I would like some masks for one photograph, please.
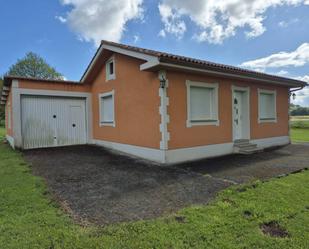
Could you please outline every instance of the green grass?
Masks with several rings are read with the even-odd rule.
[[[5,249],[16,248],[20,249],[29,248],[157,248],[287,248],[309,248],[309,171],[303,172],[267,182],[256,182],[252,184],[232,187],[220,193],[218,197],[210,204],[206,206],[198,206],[186,208],[171,216],[148,221],[143,221],[114,225],[103,228],[93,226],[84,228],[73,223],[71,219],[63,213],[51,199],[47,191],[43,180],[32,175],[29,167],[22,158],[21,154],[10,149],[7,145],[0,142],[0,247]],[[263,234],[260,230],[260,224],[275,220],[290,233],[287,238],[274,238]],[[183,222],[177,221],[176,216],[183,216]],[[245,216],[246,211],[253,215]]]
[[[5,137],[6,131],[4,127],[0,127],[0,140],[1,140]]]
[[[293,128],[291,130],[291,136],[292,142],[309,142],[309,129]]]

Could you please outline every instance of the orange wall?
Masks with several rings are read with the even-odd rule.
[[[155,148],[159,148],[161,138],[161,134],[159,128],[160,121],[159,108],[160,103],[159,92],[159,82],[157,73],[145,72],[141,72],[139,67],[143,62],[139,60],[118,54],[115,54],[115,64],[116,80],[111,80],[106,82],[105,68],[101,68],[100,72],[92,85],[93,117],[93,135],[94,139],[103,140],[133,145]],[[114,108],[116,126],[99,126],[99,94],[114,90],[114,100],[115,104]]]
[[[179,148],[232,142],[232,92],[231,85],[242,86],[250,86],[250,121],[251,139],[255,139],[278,136],[288,136],[288,88],[283,87],[259,85],[255,83],[242,82],[238,80],[233,80],[188,74],[169,71],[167,75],[169,82],[168,94],[169,100],[168,113],[170,116],[170,122],[168,125],[168,130],[170,134],[169,149],[174,149]],[[197,81],[211,83],[219,83],[218,97],[219,99],[219,116],[220,126],[210,125],[193,126],[189,128],[186,127],[187,113],[187,95],[186,80]],[[268,123],[258,124],[258,101],[257,88],[268,89],[272,89],[277,91],[277,123]]]
[[[19,88],[31,89],[38,90],[45,90],[64,91],[83,92],[89,92],[90,90],[90,86],[88,85],[79,84],[65,83],[57,83],[59,82],[54,83],[50,82],[46,82],[42,81],[42,82],[37,81],[19,80],[18,79],[19,84]]]
[[[13,136],[13,126],[12,109],[12,95],[10,90],[8,97],[8,99],[5,106],[5,121],[6,131],[7,135],[12,136]],[[11,120],[11,125],[9,129],[8,125],[8,116],[9,118],[8,112],[10,112],[11,116],[10,114]],[[8,104],[8,103],[10,103],[9,107]]]

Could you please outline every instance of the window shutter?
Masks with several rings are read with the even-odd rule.
[[[114,108],[113,97],[111,94],[110,96],[102,97],[101,100],[101,112],[102,121],[105,122],[113,122],[114,120]]]

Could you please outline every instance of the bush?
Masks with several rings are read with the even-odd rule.
[[[5,120],[0,120],[0,127],[5,127]]]
[[[309,129],[309,121],[307,120],[305,121],[301,120],[298,120],[294,121],[290,121],[291,128],[298,128],[305,129]]]

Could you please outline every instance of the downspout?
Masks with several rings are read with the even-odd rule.
[[[305,86],[303,86],[298,88],[290,90],[289,91],[288,106],[288,134],[290,142],[291,143],[290,135],[291,131],[290,118],[290,104],[291,100],[290,99],[292,94],[294,94],[294,92],[302,90]]]

